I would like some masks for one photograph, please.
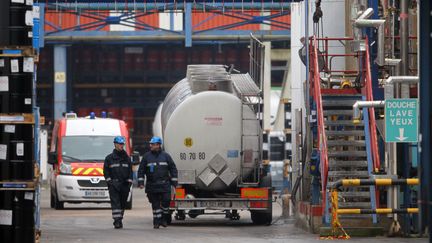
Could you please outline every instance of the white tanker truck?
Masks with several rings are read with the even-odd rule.
[[[157,112],[153,126],[153,130],[156,135],[163,137],[165,150],[171,155],[177,165],[179,186],[176,190],[176,196],[171,205],[171,209],[177,220],[184,220],[187,215],[193,218],[210,211],[217,210],[228,218],[237,221],[240,217],[237,211],[244,210],[250,210],[252,221],[256,224],[270,224],[272,220],[272,191],[270,174],[262,161],[262,130],[258,117],[261,91],[248,74],[229,74],[223,65],[188,65],[186,78],[178,82],[169,92]]]

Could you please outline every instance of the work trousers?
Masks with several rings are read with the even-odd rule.
[[[108,185],[112,211],[112,218],[115,220],[120,220],[122,219],[124,214],[124,210],[126,206],[128,195],[129,195],[130,187],[128,182],[113,181],[112,183]]]
[[[167,222],[168,218],[170,215],[169,209],[171,197],[171,193],[169,192],[163,192],[161,193],[149,193],[147,194],[150,204],[151,202],[153,213],[153,224],[155,225],[159,225],[163,222]]]

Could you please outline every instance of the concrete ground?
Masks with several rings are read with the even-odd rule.
[[[117,230],[113,229],[110,208],[109,204],[65,204],[65,210],[55,210],[50,208],[49,201],[49,189],[43,189],[41,197],[41,225],[42,237],[41,242],[59,242],[63,243],[78,242],[105,242],[121,242],[125,243],[134,242],[186,242],[190,243],[199,242],[209,243],[214,242],[222,243],[227,242],[239,243],[268,242],[313,242],[320,241],[317,235],[310,234],[294,226],[292,220],[280,220],[281,210],[279,203],[274,203],[274,224],[270,226],[256,226],[252,224],[249,212],[242,212],[240,221],[232,221],[225,219],[223,215],[201,215],[194,219],[187,217],[185,221],[179,221],[173,220],[173,224],[168,227],[156,230],[152,228],[152,220],[151,209],[143,190],[134,189],[133,210],[126,210],[123,229]],[[393,243],[404,242],[414,243],[419,242],[427,242],[427,239],[383,238],[355,238],[350,241],[359,242],[389,242]]]

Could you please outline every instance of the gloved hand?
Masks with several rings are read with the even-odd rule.
[[[106,180],[106,182],[108,186],[112,186],[113,182],[112,180]]]

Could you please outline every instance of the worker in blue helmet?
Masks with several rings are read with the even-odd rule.
[[[144,187],[144,179],[147,178],[145,189],[148,198],[153,210],[153,225],[154,229],[158,229],[161,226],[166,227],[171,220],[171,214],[169,210],[169,207],[171,199],[171,188],[177,186],[177,169],[175,164],[170,155],[161,149],[162,141],[161,137],[153,136],[149,142],[150,146],[150,151],[144,154],[139,167],[138,174],[138,185],[142,190]]]
[[[112,215],[114,222],[114,228],[118,229],[123,227],[122,221],[127,202],[127,199],[132,185],[132,181],[133,177],[131,160],[129,156],[124,149],[124,146],[126,142],[125,138],[121,136],[116,136],[114,139],[114,148],[113,152],[106,157],[104,163],[104,176],[107,183],[109,192],[112,210]]]

